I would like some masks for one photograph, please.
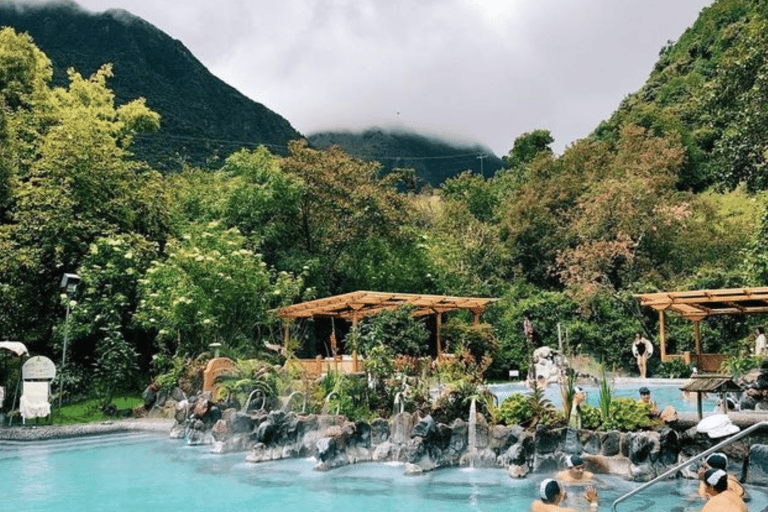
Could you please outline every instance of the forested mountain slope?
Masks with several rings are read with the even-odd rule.
[[[661,50],[659,59],[644,86],[638,91],[628,96],[610,119],[603,123],[593,134],[599,139],[616,141],[621,125],[632,123],[645,127],[657,135],[672,134],[679,136],[686,150],[687,159],[678,176],[677,185],[680,189],[701,190],[710,186],[732,188],[742,181],[752,190],[768,189],[768,173],[766,167],[768,156],[768,92],[768,2],[764,0],[719,0],[703,10],[694,25],[684,32],[677,42],[671,42]]]
[[[467,170],[489,177],[502,167],[503,163],[492,151],[477,144],[458,144],[403,131],[373,128],[360,132],[321,132],[310,135],[308,139],[312,146],[322,149],[334,145],[338,145],[351,155],[368,160],[378,160],[386,172],[396,168],[414,168],[419,179],[433,186],[439,186],[447,179]]]
[[[195,165],[221,165],[222,160],[212,161],[216,157],[224,157],[241,147],[253,147],[262,143],[277,152],[285,152],[287,142],[301,137],[288,121],[263,105],[248,98],[209,72],[180,41],[174,39],[144,20],[122,10],[111,10],[100,13],[90,13],[73,2],[49,3],[34,5],[2,1],[0,5],[0,26],[10,26],[21,32],[29,33],[38,47],[51,59],[54,69],[54,85],[66,85],[66,70],[71,67],[86,78],[106,63],[112,63],[114,75],[109,82],[119,105],[138,97],[145,97],[149,107],[161,115],[160,133],[136,139],[134,153],[159,168],[178,170],[183,162]]]

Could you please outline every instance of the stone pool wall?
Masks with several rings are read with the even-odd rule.
[[[418,473],[448,466],[504,467],[514,479],[533,473],[551,473],[564,467],[565,455],[582,452],[588,471],[620,475],[636,481],[647,481],[714,445],[723,439],[712,440],[707,435],[696,432],[695,426],[684,422],[657,430],[634,432],[574,430],[569,428],[550,429],[540,426],[530,431],[518,426],[489,425],[478,415],[475,446],[469,446],[469,424],[459,418],[449,425],[435,422],[431,416],[401,413],[388,420],[350,422],[340,415],[301,415],[291,412],[276,411],[252,415],[231,409],[215,415],[215,421],[205,417],[183,417],[171,428],[171,437],[185,439],[192,444],[210,444],[214,453],[247,452],[246,461],[257,462],[299,457],[315,457],[318,461],[316,469],[326,470],[345,465],[371,461],[398,461],[406,464],[406,472]],[[765,485],[768,481],[768,429],[764,429],[731,444],[723,450],[729,457],[729,470],[744,482]],[[683,477],[696,478],[695,463],[680,472]]]

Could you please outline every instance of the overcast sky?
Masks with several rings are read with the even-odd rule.
[[[166,0],[75,0],[92,12],[120,7],[148,21],[186,45],[211,72],[246,95],[274,110],[306,136],[319,130],[399,126],[455,139],[475,140],[488,146],[499,156],[507,154],[518,134],[544,127],[553,133],[556,151],[589,134],[600,121],[608,117],[626,95],[638,89],[646,79],[664,43],[677,39],[711,0]]]

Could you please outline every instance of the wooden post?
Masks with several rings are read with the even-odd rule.
[[[356,345],[352,354],[353,360],[353,367],[352,372],[356,374],[359,370],[358,365],[358,357],[357,346]],[[355,342],[355,346],[358,341],[357,335],[357,331],[358,319],[356,312],[353,316],[352,329],[354,334]]]
[[[283,319],[283,343],[284,353],[287,357],[288,354],[289,338],[289,322],[291,322],[287,319]]]
[[[660,346],[660,357],[662,362],[665,362],[667,360],[666,351],[666,340],[665,321],[665,317],[664,310],[659,310],[659,324]]]
[[[436,334],[437,352],[437,356],[438,362],[442,357],[441,334],[442,313],[438,312],[436,314]]]
[[[702,393],[701,391],[697,391],[697,409],[699,421],[703,419],[702,400]]]
[[[481,312],[482,311],[476,310],[472,310],[473,316],[473,324],[476,328],[479,324],[479,319]]]
[[[701,341],[700,324],[699,320],[693,322],[694,333],[695,341],[695,345],[697,357],[697,366],[701,371],[702,367],[702,352]]]

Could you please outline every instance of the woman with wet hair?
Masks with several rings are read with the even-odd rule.
[[[561,506],[561,503],[566,499],[567,495],[565,488],[554,479],[547,479],[540,484],[539,491],[540,499],[533,502],[530,508],[530,512],[576,512],[575,509]],[[598,497],[596,487],[590,486],[585,489],[584,497],[589,504],[589,511],[595,511],[598,507]]]

